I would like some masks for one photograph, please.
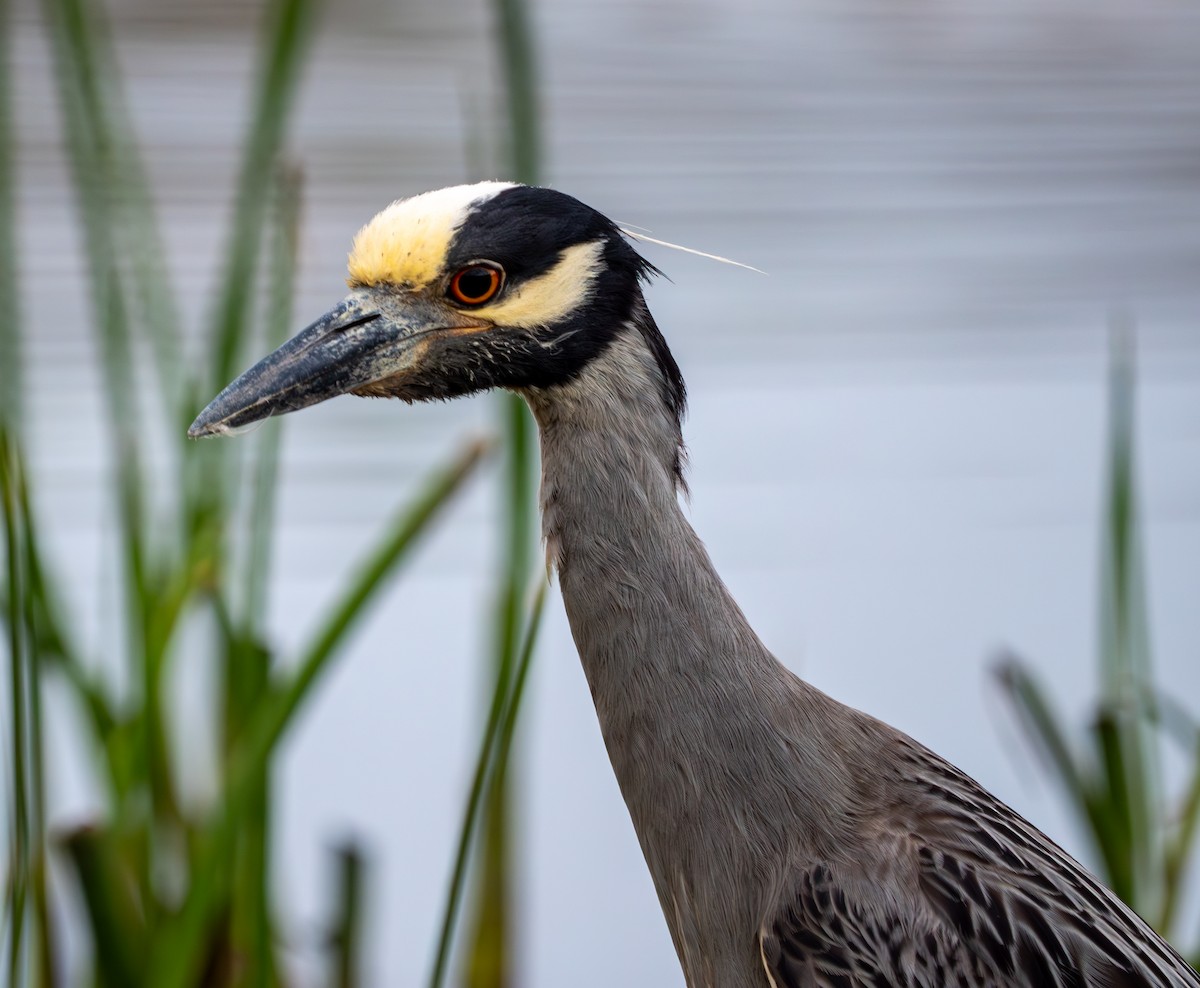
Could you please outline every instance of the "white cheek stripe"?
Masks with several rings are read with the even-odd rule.
[[[562,251],[559,261],[549,271],[521,285],[496,304],[472,310],[472,315],[491,320],[498,324],[530,329],[540,328],[562,320],[589,301],[602,266],[601,257],[605,245],[603,239],[570,246]]]

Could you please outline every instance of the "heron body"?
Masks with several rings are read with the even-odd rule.
[[[641,283],[653,271],[610,220],[562,193],[501,182],[431,192],[389,206],[359,233],[349,259],[351,293],[339,306],[226,388],[191,426],[193,436],[214,433],[348,392],[421,401],[503,386],[525,397],[541,433],[543,531],[611,761],[655,885],[689,988],[855,988],[1200,986],[1200,978],[1169,945],[1053,842],[949,763],[882,722],[836,702],[790,673],[762,644],[723,584],[680,506],[684,381],[642,298]]]

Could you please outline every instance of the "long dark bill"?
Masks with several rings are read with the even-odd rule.
[[[404,306],[389,306],[386,316],[361,293],[356,292],[236,379],[210,402],[187,430],[190,438],[226,433],[272,416],[304,408],[389,376],[405,364],[404,354],[414,338],[439,327],[443,314],[419,302]]]

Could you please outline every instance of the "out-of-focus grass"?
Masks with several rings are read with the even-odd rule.
[[[16,223],[14,177],[15,147],[12,132],[12,123],[11,32],[9,25],[11,14],[11,0],[0,0],[0,423],[15,423],[19,415],[19,325],[15,233]]]
[[[6,551],[4,617],[7,635],[11,733],[8,739],[11,767],[8,796],[10,840],[5,872],[4,924],[6,953],[4,965],[8,985],[18,985],[30,970],[52,975],[53,954],[48,921],[44,769],[41,746],[41,684],[36,665],[36,626],[30,603],[37,575],[31,571],[32,530],[26,478],[12,427],[0,420],[0,505],[3,509],[3,528]]]
[[[288,980],[277,962],[278,927],[269,896],[272,774],[277,745],[342,649],[348,634],[488,450],[473,442],[432,475],[412,503],[397,512],[294,661],[279,661],[263,629],[279,446],[277,421],[238,442],[186,442],[183,430],[203,402],[241,366],[276,344],[290,328],[300,176],[281,159],[282,140],[319,0],[272,0],[266,11],[262,65],[206,360],[184,363],[181,328],[146,178],[121,93],[106,21],[94,0],[43,0],[85,246],[112,448],[115,541],[120,553],[120,656],[102,655],[77,640],[36,515],[16,411],[21,387],[14,320],[2,327],[4,401],[0,405],[0,492],[3,496],[4,572],[0,586],[12,719],[5,896],[5,976],[14,987],[59,985],[51,919],[64,911],[48,907],[47,856],[58,849],[75,877],[91,934],[91,971],[83,980],[104,987],[276,986]],[[164,684],[181,651],[182,628],[197,621],[209,626],[210,653],[189,660],[211,662],[218,687],[211,715],[219,739],[220,791],[210,807],[196,811],[181,800]],[[70,833],[46,837],[40,689],[47,677],[59,677],[74,698],[108,805],[103,816]],[[331,923],[331,984],[356,984],[362,870],[360,853],[349,847],[338,856],[341,884]],[[144,461],[145,437],[158,429],[177,471],[175,484],[152,484]],[[0,221],[12,216],[8,87],[0,111]],[[134,688],[118,696],[95,671],[124,663]],[[13,251],[0,256],[0,290],[15,291]],[[506,712],[517,702],[505,683]],[[8,298],[1,319],[18,311]]]
[[[525,621],[527,589],[537,577],[535,559],[536,427],[523,400],[508,394],[498,397],[504,408],[506,464],[502,513],[505,520],[504,554],[498,578],[497,605],[492,637],[493,694],[464,815],[429,983],[431,988],[441,988],[448,969],[450,949],[468,871],[467,866],[478,828],[480,844],[474,893],[472,926],[461,953],[462,982],[472,988],[504,988],[514,982],[511,922],[513,861],[511,831],[515,773],[508,768],[512,737],[544,599],[545,577]],[[524,0],[493,0],[494,35],[503,71],[506,131],[501,140],[508,178],[531,185],[540,182],[542,151],[535,48],[528,9]]]
[[[1018,715],[1021,726],[1090,843],[1099,875],[1122,899],[1189,955],[1194,967],[1200,960],[1200,942],[1186,942],[1180,927],[1180,899],[1193,863],[1200,812],[1200,726],[1191,712],[1158,691],[1153,678],[1142,554],[1134,438],[1135,373],[1131,332],[1119,329],[1113,335],[1100,603],[1099,656],[1100,690],[1090,722],[1080,738],[1073,738],[1027,661],[1013,655],[1003,657],[996,670],[997,678]],[[1181,789],[1166,792],[1165,743],[1178,744],[1187,768]]]
[[[9,735],[0,744],[8,749],[10,761],[5,790],[9,841],[3,873],[4,895],[0,967],[6,984],[16,986],[36,971],[49,982],[54,976],[47,890],[44,765],[41,744],[42,691],[36,663],[38,626],[29,604],[39,575],[31,570],[34,533],[26,477],[17,442],[21,416],[18,276],[15,245],[15,201],[12,111],[10,3],[0,0],[0,506],[3,522],[4,568],[0,581],[0,619],[4,624],[7,662]]]
[[[525,686],[539,627],[548,584],[544,582],[538,586],[524,629],[519,653],[512,668],[502,668],[496,679],[506,687],[494,690],[459,830],[456,855],[429,984],[434,988],[444,983],[450,958],[452,940],[466,878],[472,840],[476,835],[486,803],[498,791],[505,791],[510,752]],[[490,979],[490,983],[501,983],[508,973],[506,961],[509,948],[504,900],[497,888],[507,881],[507,860],[493,850],[491,855],[484,858],[484,867],[493,869],[493,873],[481,879],[482,892],[495,898],[483,908],[483,916],[496,915],[503,925],[481,925],[466,955],[466,980]],[[497,805],[493,802],[486,809],[495,814]]]

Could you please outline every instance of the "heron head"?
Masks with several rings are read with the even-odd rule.
[[[349,294],[326,314],[228,385],[199,415],[188,431],[192,438],[221,433],[347,393],[414,400],[448,398],[490,388],[545,388],[570,380],[632,322],[646,337],[681,408],[682,385],[676,365],[642,303],[640,282],[655,270],[635,251],[611,220],[575,199],[554,190],[496,182],[446,188],[392,203],[358,232],[349,255]]]

